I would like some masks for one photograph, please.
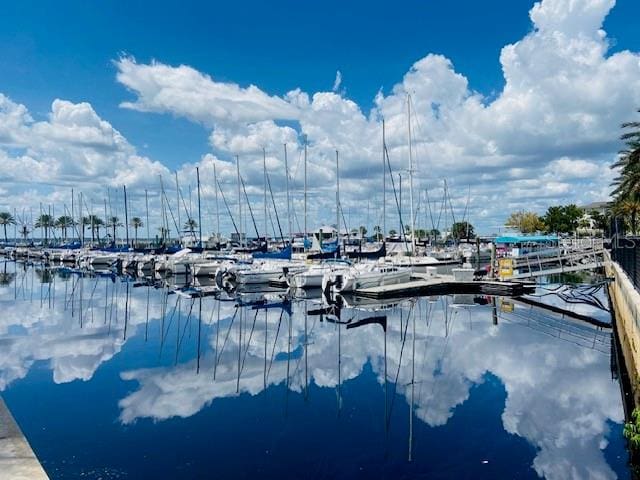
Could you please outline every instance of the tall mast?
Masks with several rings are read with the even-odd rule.
[[[340,226],[340,196],[339,173],[339,157],[338,150],[336,150],[336,189],[337,187],[336,194],[336,229],[337,227],[336,237],[339,243],[340,234],[339,236]]]
[[[292,241],[293,243],[292,236],[292,228],[290,208],[290,201],[289,182],[288,169],[287,146],[285,142],[284,147],[284,155],[285,169],[286,185],[287,207],[288,226],[289,240],[292,245]]]
[[[74,213],[74,191],[72,187],[71,192],[71,211],[72,227],[74,227],[75,220]]]
[[[198,211],[198,215],[199,237],[199,247],[202,248],[202,232],[201,209],[201,205],[200,186],[200,182],[199,169],[200,168],[196,167],[197,181],[197,189]]]
[[[148,198],[148,193],[146,189],[145,190],[145,197],[146,217],[147,237],[147,241],[150,242],[150,234],[149,217]]]
[[[411,231],[411,251],[413,255],[415,252],[415,243],[414,239],[415,233],[414,205],[413,198],[413,160],[412,156],[411,133],[411,98],[408,93],[407,98],[408,126],[408,140],[409,162],[409,181],[410,199]]]
[[[382,240],[384,244],[386,233],[386,156],[386,150],[385,127],[385,121],[383,117],[382,122],[382,174],[383,180],[383,208],[382,231]]]
[[[218,185],[216,167],[215,162],[213,163],[214,177],[215,202],[216,210],[216,242],[219,242],[220,236],[220,218],[219,213],[218,190]]]
[[[82,217],[82,206],[83,196],[82,192],[80,192],[80,196],[79,215],[81,231],[81,246],[84,246],[84,225]]]
[[[178,238],[180,243],[182,239],[181,236],[180,231],[182,228],[181,220],[180,207],[180,193],[177,169],[175,172],[176,194],[176,198],[178,225]]]
[[[304,146],[304,238],[306,241],[307,235],[307,140],[306,136],[303,136]],[[306,246],[305,249],[306,251]]]
[[[243,233],[242,211],[241,190],[240,170],[239,161],[239,157],[240,156],[236,155],[237,178],[238,190],[238,205],[239,231],[239,237],[240,246],[242,247],[244,246]]]
[[[126,189],[126,185],[123,185],[124,198],[125,220],[125,221],[126,243],[128,247],[130,245],[129,240],[129,230],[128,211],[127,194]]]
[[[268,232],[267,204],[267,182],[266,159],[266,151],[263,147],[263,164],[264,186],[264,196],[263,200],[264,216],[264,227],[265,243],[267,242]]]

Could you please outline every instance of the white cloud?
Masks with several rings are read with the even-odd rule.
[[[283,143],[288,145],[294,204],[299,212],[301,199],[303,136],[308,139],[310,198],[309,210],[313,225],[333,220],[335,173],[335,149],[340,151],[344,209],[349,212],[350,223],[364,223],[367,205],[381,211],[381,120],[384,116],[391,161],[395,172],[408,168],[406,95],[411,93],[414,158],[417,166],[415,189],[429,188],[432,199],[442,197],[442,178],[448,179],[458,217],[465,208],[467,185],[472,184],[471,221],[479,221],[481,232],[503,223],[509,209],[544,209],[551,204],[571,202],[580,204],[605,199],[611,177],[608,167],[617,155],[620,122],[635,119],[635,110],[640,104],[640,57],[637,52],[608,53],[609,41],[601,26],[614,0],[542,0],[530,10],[533,28],[524,38],[501,49],[500,59],[506,86],[493,98],[487,98],[470,88],[471,83],[445,56],[429,54],[418,60],[389,92],[379,92],[370,111],[365,111],[341,92],[305,92],[298,88],[281,97],[269,94],[255,85],[243,86],[218,80],[187,65],[171,66],[155,61],[145,65],[128,56],[116,60],[117,80],[135,96],[121,106],[143,112],[167,113],[194,121],[210,130],[211,154],[227,164],[239,154],[250,193],[262,190],[262,148],[266,149],[279,208],[284,208]],[[0,143],[8,148],[25,147],[24,155],[13,155],[15,162],[47,161],[53,171],[51,181],[68,183],[84,176],[105,179],[109,166],[116,164],[116,178],[105,183],[150,182],[148,172],[157,177],[164,167],[136,154],[135,148],[107,122],[98,117],[89,104],[55,101],[48,122],[34,122],[26,108],[0,95]],[[205,202],[211,202],[215,189],[205,184]],[[181,178],[193,173],[193,163],[180,169]],[[396,212],[390,191],[388,212]],[[341,73],[336,72],[336,85],[341,86]],[[222,230],[231,231],[231,222],[226,222]],[[388,223],[397,216],[389,213]]]
[[[342,74],[340,70],[337,70],[334,82],[332,89],[333,92],[338,92],[341,86],[342,82]]]

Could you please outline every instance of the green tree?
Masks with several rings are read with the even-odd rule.
[[[393,236],[397,235],[397,231],[393,229],[390,229],[389,231],[389,235],[392,236]]]
[[[13,216],[8,212],[0,212],[0,225],[2,225],[4,232],[4,238],[5,242],[8,242],[7,235],[7,226],[9,225],[13,225],[17,224]]]
[[[193,234],[195,234],[195,230],[198,228],[198,224],[196,220],[192,218],[189,218],[185,223],[184,225],[184,229],[189,231]]]
[[[640,202],[632,199],[625,199],[617,202],[614,207],[614,211],[625,219],[627,224],[633,235],[638,234],[638,222],[640,218]]]
[[[580,219],[583,215],[583,211],[574,204],[563,206],[552,206],[548,208],[546,213],[542,218],[547,232],[562,233],[574,233],[578,227]]]
[[[49,233],[49,229],[54,228],[55,224],[55,220],[51,215],[47,214],[41,214],[36,220],[35,227],[43,229],[44,233],[44,240],[45,244],[48,244]]]
[[[618,159],[612,166],[612,168],[618,170],[618,175],[614,180],[612,184],[614,188],[612,195],[616,204],[626,200],[632,200],[636,201],[640,200],[640,121],[627,122],[622,124],[621,128],[626,131],[619,138],[625,142],[625,146],[619,153]]]
[[[83,240],[84,238],[84,226],[89,226],[91,230],[92,242],[96,242],[96,237],[99,241],[99,231],[100,227],[104,225],[104,221],[100,218],[95,215],[91,215],[82,218],[83,232]]]
[[[359,229],[359,233],[362,238],[366,236],[367,232],[367,228],[364,226],[360,226]]]
[[[452,229],[452,237],[457,240],[463,239],[468,239],[475,238],[474,228],[469,222],[464,221],[462,222],[457,222],[453,224]]]
[[[63,241],[67,241],[67,230],[72,227],[75,223],[72,217],[65,215],[59,217],[55,222],[55,227],[60,229],[63,237]]]
[[[513,212],[509,217],[506,224],[508,226],[516,229],[524,234],[533,233],[544,229],[545,225],[537,214],[533,212],[528,212],[521,210],[522,211]]]
[[[118,227],[122,227],[123,225],[120,220],[117,216],[113,216],[108,218],[107,222],[106,227],[112,229],[112,239],[114,243],[116,240],[116,230]]]
[[[133,217],[130,222],[131,227],[135,228],[134,229],[135,240],[135,244],[139,243],[138,242],[138,229],[144,226],[143,221],[138,217]]]
[[[373,229],[376,240],[379,241],[382,239],[382,229],[379,225],[375,225]]]
[[[594,228],[603,232],[606,232],[609,227],[609,219],[608,215],[601,213],[597,211],[594,211],[590,213],[591,220],[592,219],[594,224]]]

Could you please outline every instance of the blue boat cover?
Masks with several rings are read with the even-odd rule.
[[[558,242],[558,235],[506,235],[495,238],[495,243],[502,244],[530,243],[537,243]]]

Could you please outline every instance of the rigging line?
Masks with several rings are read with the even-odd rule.
[[[195,236],[195,232],[193,227],[192,216],[190,210],[188,209],[180,188],[178,186],[177,191],[178,189],[178,194],[183,204],[184,209],[187,216],[187,219],[191,233]],[[179,204],[178,207],[179,209]]]
[[[426,200],[429,214],[432,226],[432,229],[434,230],[436,229],[434,221],[433,214],[431,207],[430,200],[428,192],[428,188],[425,189],[426,196]]]
[[[248,338],[247,345],[245,349],[241,366],[239,373],[240,376],[243,371],[250,344],[255,327],[259,310],[257,309],[256,308],[251,330]],[[241,346],[238,347],[241,348]]]
[[[167,196],[166,193],[163,188],[161,192],[163,196],[165,201],[166,207],[168,210],[173,222],[179,237],[180,228],[177,223]]]
[[[246,190],[244,181],[242,177],[240,175],[240,179],[249,210],[250,214],[253,224],[257,238],[259,238],[260,237],[254,215],[249,200]],[[265,232],[266,236],[267,232]]]
[[[270,177],[267,171],[266,176],[268,185],[270,192],[277,223],[279,232],[280,232],[280,238],[284,238],[276,206],[272,188],[271,186]]]
[[[406,250],[408,251],[408,248],[406,244],[406,239],[404,231],[404,226],[402,218],[402,214],[398,197],[395,186],[395,182],[393,178],[393,174],[391,166],[390,161],[388,150],[384,145],[384,151],[386,155],[386,158],[389,171],[389,176],[391,180],[392,187],[394,194],[396,205],[398,211],[401,228],[401,232],[400,233],[402,236]],[[384,236],[387,233],[383,233]]]
[[[170,316],[169,321],[168,323],[167,321],[167,329],[166,334],[164,328],[162,328],[161,335],[161,340],[159,353],[159,357],[161,357],[164,343],[164,340],[168,334],[171,324],[177,309],[178,303],[180,297],[177,297]]]
[[[395,400],[396,395],[397,391],[397,385],[402,362],[403,353],[406,342],[407,336],[407,332],[409,321],[407,321],[405,325],[404,335],[401,331],[401,335],[403,339],[402,341],[399,358],[397,371],[393,385],[393,394],[391,398],[391,403],[389,409],[387,420],[387,429],[390,425],[391,414]],[[412,303],[410,307],[409,312],[407,319],[409,319],[412,311],[413,311],[414,304]]]
[[[234,306],[236,307],[234,314],[231,319],[231,321],[223,342],[222,346],[221,346],[219,354],[217,352],[216,355],[215,365],[217,368],[217,366],[222,355],[230,334],[232,328],[238,312],[239,310],[238,305]]]
[[[439,231],[440,222],[442,218],[443,211],[446,204],[446,189],[447,188],[443,189],[443,198],[439,214],[436,229],[438,229]]]
[[[192,299],[187,318],[184,325],[182,334],[178,343],[176,351],[175,361],[175,365],[177,365],[178,358],[181,346],[186,332],[186,328],[190,325],[190,321],[195,299]]]
[[[281,310],[280,315],[278,322],[278,325],[271,354],[270,358],[269,367],[266,374],[266,380],[268,381],[269,376],[270,372],[273,362],[275,351],[276,346],[279,334],[281,327],[284,310]]]
[[[240,241],[240,233],[237,226],[235,222],[228,203],[220,185],[219,181],[216,183],[218,184],[218,188],[220,192],[225,206],[233,225],[234,229],[238,236],[238,237]]]

